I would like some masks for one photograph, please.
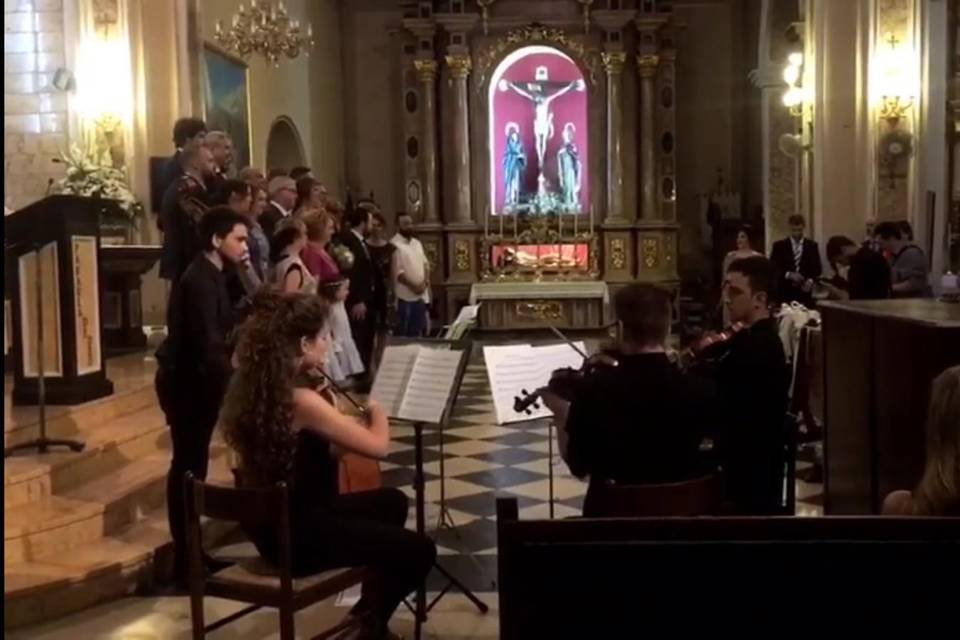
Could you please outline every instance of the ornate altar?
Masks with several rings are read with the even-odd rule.
[[[643,2],[643,10],[621,9],[622,3],[601,3],[610,8],[594,9],[594,1],[576,0],[538,3],[480,0],[477,13],[467,10],[471,2],[406,2],[401,37],[405,150],[404,179],[407,209],[418,212],[420,233],[433,268],[432,283],[444,319],[451,319],[466,302],[482,302],[480,326],[487,329],[511,329],[552,324],[574,328],[599,327],[608,321],[609,291],[637,279],[678,288],[675,159],[675,56],[671,13],[657,10],[657,2]],[[639,114],[624,114],[624,69],[637,71],[629,80],[639,99]],[[636,153],[637,176],[625,175],[625,153]]]

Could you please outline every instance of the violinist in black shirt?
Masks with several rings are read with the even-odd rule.
[[[777,276],[771,262],[762,256],[737,259],[728,267],[724,282],[724,301],[730,312],[731,321],[746,326],[723,345],[723,352],[708,370],[700,370],[715,380],[719,398],[720,431],[718,442],[726,489],[726,499],[736,513],[754,515],[774,514],[781,505],[784,467],[785,423],[789,374],[784,351],[770,307]]]
[[[695,478],[709,472],[698,449],[711,419],[709,387],[686,375],[668,358],[665,345],[669,331],[671,316],[670,293],[653,286],[638,283],[629,285],[617,292],[614,303],[621,330],[621,342],[616,354],[617,366],[599,366],[579,384],[569,405],[553,393],[545,392],[542,397],[555,414],[561,453],[573,474],[582,478],[589,475],[590,483],[583,509],[584,516],[601,516],[602,491],[608,483],[638,484],[675,482]]]
[[[206,478],[210,441],[232,370],[227,340],[235,324],[234,310],[229,297],[224,269],[246,259],[247,220],[226,206],[209,209],[199,221],[199,241],[202,251],[188,266],[180,279],[174,284],[168,307],[168,336],[157,351],[158,368],[155,382],[158,399],[171,430],[173,455],[167,481],[168,514],[175,553],[175,578],[180,587],[186,584],[187,567],[183,496],[184,474],[188,471],[201,480]]]

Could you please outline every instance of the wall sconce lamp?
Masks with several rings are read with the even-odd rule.
[[[911,89],[910,75],[908,70],[911,60],[911,52],[899,47],[900,41],[892,34],[885,40],[891,47],[880,57],[881,87],[881,96],[879,108],[879,114],[880,118],[887,121],[891,126],[895,126],[899,120],[907,116],[915,101],[914,93]]]
[[[795,117],[801,117],[803,113],[803,105],[806,96],[803,88],[800,83],[803,63],[803,53],[795,52],[789,55],[787,63],[783,71],[783,79],[787,87],[782,99],[784,105],[789,108],[791,114]]]

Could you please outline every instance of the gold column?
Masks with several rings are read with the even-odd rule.
[[[431,59],[418,59],[413,62],[421,85],[422,111],[423,117],[421,143],[423,207],[423,222],[429,224],[439,224],[439,217],[437,207],[437,154],[436,131],[436,109],[435,90],[438,65],[436,61]]]
[[[640,126],[641,130],[640,147],[641,181],[641,195],[640,220],[658,220],[657,191],[656,150],[655,132],[656,128],[655,110],[656,100],[656,77],[659,58],[656,54],[642,54],[637,58],[641,81],[640,91],[641,95],[641,105]]]
[[[606,72],[607,90],[607,207],[606,221],[610,222],[623,220],[623,165],[621,136],[622,132],[622,73],[626,57],[622,51],[610,51],[602,54],[603,65]]]
[[[467,81],[472,65],[470,55],[460,54],[446,55],[446,60],[454,90],[453,104],[452,151],[453,163],[452,167],[453,181],[455,188],[453,196],[453,210],[448,218],[448,222],[465,224],[473,222],[471,206],[471,175]]]

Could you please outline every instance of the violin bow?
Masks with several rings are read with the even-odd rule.
[[[582,357],[587,360],[588,355],[578,348],[575,343],[566,336],[556,327],[552,325],[548,324],[547,327],[556,335],[575,351]]]

